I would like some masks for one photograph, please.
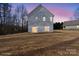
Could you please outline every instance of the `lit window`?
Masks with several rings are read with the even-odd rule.
[[[77,28],[79,28],[79,25],[77,25]]]
[[[43,17],[43,21],[46,21],[46,19],[47,18]]]
[[[51,23],[53,20],[51,16],[50,19]]]
[[[33,33],[37,33],[38,31],[38,27],[32,27],[32,31]]]
[[[45,32],[48,32],[49,30],[49,26],[45,26],[44,29],[45,27]]]

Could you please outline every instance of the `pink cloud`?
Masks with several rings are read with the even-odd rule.
[[[54,18],[54,22],[60,22],[69,21],[71,19],[67,17],[57,16],[55,16]]]
[[[48,8],[49,11],[55,15],[54,18],[54,22],[59,22],[70,21],[70,17],[74,16],[73,15],[73,12],[69,10],[60,8]]]
[[[73,16],[73,12],[69,10],[65,9],[57,8],[52,8],[48,9],[51,10],[49,11],[55,15],[67,17],[69,17]]]

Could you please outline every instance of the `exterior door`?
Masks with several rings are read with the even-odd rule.
[[[44,29],[45,32],[49,32],[49,26],[45,26]]]
[[[38,31],[38,27],[32,27],[32,31],[33,33],[37,33]]]

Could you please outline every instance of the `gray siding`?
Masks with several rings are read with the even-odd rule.
[[[51,23],[50,18],[51,17],[52,17],[52,21],[54,16],[54,15],[50,13],[47,9],[42,6],[39,6],[29,14],[28,27],[28,32],[31,32],[32,30],[33,25],[34,26],[38,26],[38,32],[44,32],[44,28],[45,26],[49,26],[51,28],[48,30],[53,31],[53,21]],[[46,21],[43,21],[43,17],[46,17]],[[38,17],[38,19],[34,19],[37,17]]]
[[[68,21],[64,22],[63,27],[63,29],[79,29],[79,20],[74,20],[72,21]]]
[[[79,25],[79,20],[74,20],[72,21],[68,21],[64,22],[63,26],[64,25],[65,26],[70,26]]]

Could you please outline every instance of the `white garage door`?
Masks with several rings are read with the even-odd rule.
[[[32,31],[33,33],[37,33],[38,31],[38,27],[32,27]]]
[[[49,32],[49,26],[45,26],[44,29],[45,32]]]

